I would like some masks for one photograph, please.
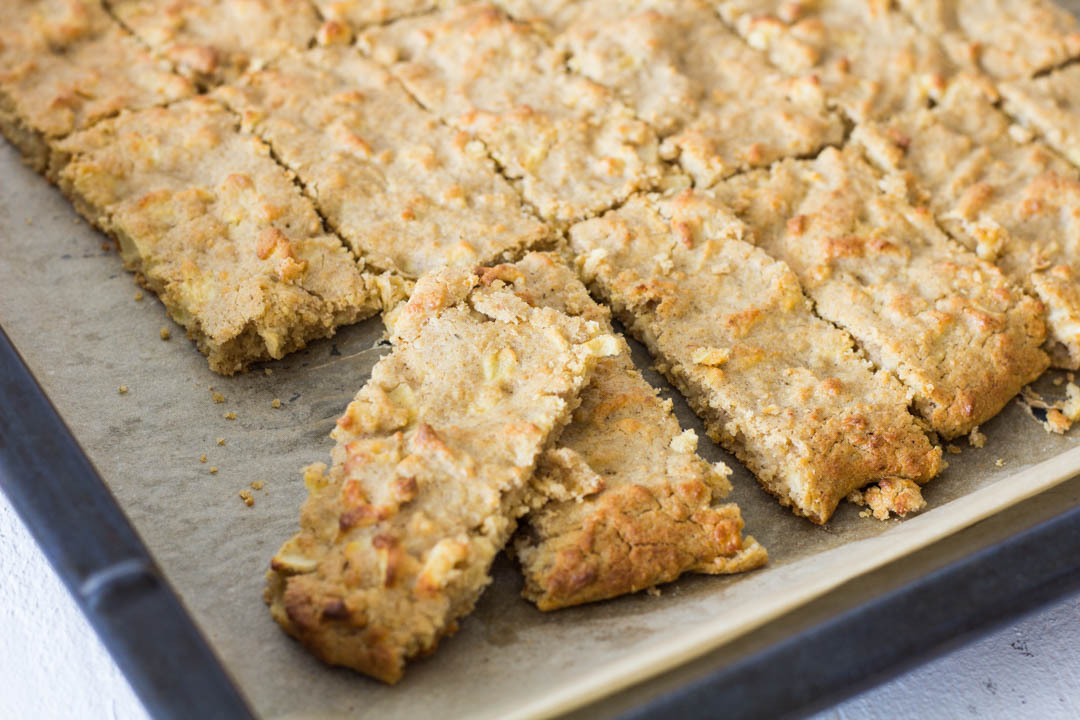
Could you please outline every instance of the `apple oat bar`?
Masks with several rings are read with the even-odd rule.
[[[1006,112],[1017,119],[1031,130],[1041,135],[1047,143],[1059,151],[1075,165],[1080,166],[1080,64],[1073,64],[1033,79],[1019,79],[999,83],[998,87],[1004,100],[1003,106]]]
[[[249,69],[257,69],[290,48],[306,48],[315,37],[320,25],[319,16],[307,0],[108,0],[117,18],[153,49],[174,63],[187,75],[205,84],[214,84],[234,78]]]
[[[881,188],[882,178],[862,157],[857,146],[842,151],[829,147],[814,160],[785,160],[770,168],[733,177],[716,187],[716,196],[747,224],[756,245],[792,268],[820,316],[849,332],[875,365],[892,372],[914,393],[914,406],[945,439],[963,435],[998,413],[1026,384],[1035,380],[1049,365],[1041,346],[1046,336],[1040,304],[1011,285],[999,269],[951,240],[935,223],[931,213],[908,204],[903,188]]]
[[[248,74],[241,82],[217,89],[216,95],[241,114],[245,129],[256,133],[270,145],[278,159],[295,172],[329,224],[371,265],[412,278],[444,266],[485,264],[522,255],[525,249],[548,240],[547,227],[526,212],[516,191],[498,174],[481,143],[442,124],[437,117],[418,106],[394,78],[350,47],[329,47],[283,56],[268,69]]]
[[[993,106],[980,85],[957,78],[934,109],[916,111],[856,128],[852,137],[870,159],[885,170],[902,174],[914,202],[929,206],[943,227],[980,257],[995,263],[1011,281],[1027,290],[1044,304],[1048,351],[1055,365],[1072,369],[1080,366],[1080,172]]]
[[[564,70],[561,56],[527,25],[512,21],[491,5],[472,4],[422,17],[406,19],[364,32],[357,41],[375,60],[389,66],[418,100],[453,126],[482,139],[503,171],[518,183],[524,197],[546,220],[565,223],[595,214],[627,197],[632,191],[654,187],[663,179],[655,132],[631,113],[606,87]]]
[[[703,192],[685,191],[674,197],[633,196],[623,207],[570,228],[570,245],[577,254],[579,270],[593,290],[611,304],[617,315],[658,359],[658,366],[685,395],[706,424],[709,436],[733,452],[784,505],[820,524],[828,520],[841,498],[858,488],[888,478],[904,478],[923,483],[941,471],[942,457],[907,408],[912,396],[889,372],[878,370],[855,352],[851,336],[815,316],[792,270],[743,238],[749,231],[729,210]]]
[[[0,131],[20,150],[30,165],[40,173],[48,170],[51,142],[125,109],[141,109],[194,94],[190,83],[153,59],[109,17],[98,0],[6,0],[0,4]]]
[[[519,517],[529,509],[530,481],[537,459],[568,422],[598,358],[618,351],[618,342],[595,323],[527,303],[527,289],[492,279],[485,283],[471,270],[452,268],[424,276],[393,324],[392,352],[376,365],[370,378],[338,422],[330,471],[320,464],[304,473],[310,494],[301,511],[300,531],[273,557],[266,596],[275,620],[323,661],[356,669],[391,684],[401,679],[407,659],[434,651],[439,639],[455,631],[457,621],[470,612],[490,579],[491,562],[511,537]]]
[[[296,187],[288,173],[271,159],[268,147],[256,137],[240,132],[237,117],[211,98],[201,96],[164,107],[123,114],[63,140],[57,147],[67,160],[58,177],[59,186],[86,218],[117,240],[126,265],[160,297],[171,317],[186,328],[215,371],[229,375],[260,359],[278,358],[305,345],[307,341],[332,335],[337,327],[374,314],[380,309],[377,281],[364,272],[338,237],[325,233],[313,206]]]
[[[1028,77],[1036,73],[1053,68],[1080,55],[1080,24],[1075,15],[1050,0],[899,0],[899,5],[919,27],[940,41],[957,63],[969,68],[980,70],[998,78]]]
[[[676,159],[698,187],[705,187],[740,170],[768,165],[777,159],[815,153],[826,144],[839,144],[843,138],[843,122],[829,109],[820,83],[814,75],[788,76],[771,67],[766,58],[725,27],[706,0],[586,0],[573,6],[579,10],[574,22],[555,39],[555,47],[566,51],[570,68],[610,88],[662,136],[661,155],[670,161]]]
[[[590,384],[581,391],[581,404],[555,446],[543,455],[532,481],[535,492],[552,499],[529,513],[513,547],[525,575],[524,595],[545,611],[613,597],[674,580],[684,572],[727,574],[758,568],[767,561],[767,551],[751,537],[742,537],[743,520],[736,504],[718,502],[730,491],[729,470],[722,462],[712,466],[696,454],[697,438],[692,430],[682,431],[673,413],[671,400],[662,400],[634,366],[625,342],[620,341],[618,354],[599,361]],[[486,270],[484,276],[522,285],[533,303],[598,323],[607,332],[612,332],[608,309],[592,300],[574,272],[554,254],[533,252],[514,265],[502,265]]]
[[[956,70],[956,65],[937,41],[919,30],[890,2],[858,0],[820,0],[816,2],[792,2],[788,0],[716,0],[721,15],[754,47],[766,52],[776,66],[792,74],[815,73],[831,99],[852,119],[858,121],[886,116],[902,110],[924,106],[942,90],[945,82]]]

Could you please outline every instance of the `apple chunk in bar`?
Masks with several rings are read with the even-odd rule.
[[[271,158],[269,149],[259,138],[240,132],[236,116],[215,101],[203,96],[164,107],[122,114],[64,140],[56,146],[67,160],[59,175],[59,185],[81,214],[117,241],[125,263],[146,287],[158,294],[172,318],[185,327],[216,372],[230,375],[259,360],[275,359],[303,347],[309,340],[331,336],[337,327],[374,315],[381,308],[380,289],[393,293],[391,279],[367,275],[339,238],[325,232],[312,204],[295,185],[289,173]]]
[[[743,238],[749,231],[729,210],[702,192],[686,191],[672,197],[635,196],[621,208],[570,228],[570,244],[578,256],[579,271],[594,292],[611,304],[618,317],[650,348],[661,369],[704,419],[709,435],[736,455],[783,505],[819,524],[827,521],[842,498],[861,487],[882,481],[917,487],[942,469],[941,449],[934,447],[908,407],[912,396],[889,372],[877,371],[855,351],[851,336],[815,316],[792,270]]]
[[[597,323],[527,303],[528,289],[496,281],[484,283],[476,272],[455,267],[421,277],[408,303],[394,317],[391,353],[380,361],[331,434],[337,441],[328,473],[324,465],[310,467],[304,477],[311,492],[301,511],[300,530],[272,559],[267,598],[276,621],[326,663],[350,667],[391,684],[401,679],[407,660],[434,651],[441,638],[454,632],[459,619],[468,614],[491,579],[489,568],[535,497],[529,482],[540,454],[553,443],[575,409],[599,357],[618,352],[618,341]]]

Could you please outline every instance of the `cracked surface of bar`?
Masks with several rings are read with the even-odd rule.
[[[960,80],[952,84],[938,106],[857,128],[852,139],[866,149],[867,156],[882,168],[902,174],[914,202],[930,206],[940,224],[979,256],[997,264],[1011,280],[1037,297],[1045,307],[1048,350],[1056,366],[1077,369],[1080,363],[1080,172],[993,106],[979,86]]]
[[[770,169],[739,175],[716,187],[716,197],[746,222],[756,243],[772,256],[792,267],[820,316],[848,331],[876,366],[892,372],[913,391],[915,407],[945,439],[963,435],[998,413],[1026,384],[1035,380],[1049,364],[1041,348],[1046,333],[1039,303],[1011,286],[999,269],[958,245],[937,227],[930,212],[909,205],[904,188],[883,189],[881,176],[862,158],[857,147],[842,151],[829,147],[814,160],[779,162]]]
[[[138,109],[161,104],[195,93],[191,84],[154,59],[109,16],[98,0],[6,0],[0,4],[0,131],[16,146],[34,169],[45,173],[49,164],[49,143],[125,109]]]
[[[440,5],[439,0],[312,0],[326,20],[342,23],[353,30],[361,29],[370,25],[383,24],[412,15],[416,15],[434,10]]]
[[[229,375],[258,360],[278,358],[305,345],[311,339],[331,336],[337,327],[374,314],[381,308],[376,279],[366,275],[338,237],[326,234],[311,202],[299,191],[288,172],[271,159],[268,148],[259,138],[239,132],[237,117],[214,100],[201,96],[166,107],[121,114],[60,142],[57,149],[69,159],[59,174],[59,185],[81,214],[117,241],[126,265],[162,300],[171,317],[186,328],[215,371]]]
[[[815,76],[790,77],[771,67],[764,56],[726,28],[705,0],[587,0],[571,7],[579,11],[570,26],[555,38],[555,47],[568,54],[570,68],[611,89],[662,136],[661,155],[670,161],[676,159],[698,187],[705,187],[738,171],[767,165],[778,159],[815,153],[824,145],[841,143],[844,130],[842,120],[826,108],[826,98]]]
[[[957,63],[970,69],[977,69],[999,78],[1027,77],[1080,56],[1080,23],[1074,14],[1049,0],[899,0],[899,5],[919,27],[940,41]]]
[[[316,466],[304,473],[311,493],[301,512],[301,531],[284,545],[272,561],[267,598],[276,621],[327,663],[348,666],[390,683],[400,680],[407,659],[433,651],[441,637],[455,632],[457,620],[469,612],[490,580],[490,564],[513,534],[517,519],[530,507],[530,479],[538,457],[568,421],[599,357],[618,351],[618,342],[595,323],[529,304],[519,296],[526,288],[509,287],[497,280],[482,284],[477,273],[453,268],[423,277],[393,326],[393,351],[376,365],[369,380],[337,423],[332,467]]]
[[[363,32],[357,43],[377,61],[387,66],[424,105],[452,125],[483,140],[505,174],[518,183],[524,198],[547,220],[564,224],[599,212],[625,199],[632,191],[658,186],[663,174],[655,131],[639,120],[607,88],[563,69],[561,56],[528,26],[511,20],[490,4],[471,4],[427,16],[407,19]]]
[[[705,421],[710,436],[734,453],[782,503],[819,524],[828,520],[840,499],[852,491],[883,479],[929,480],[941,470],[941,450],[932,445],[918,422],[907,410],[912,395],[889,372],[877,371],[854,351],[852,337],[815,316],[792,270],[742,238],[747,229],[722,205],[702,192],[686,191],[668,199],[635,196],[618,210],[571,227],[570,238],[582,274],[593,291],[608,302],[627,327],[650,348],[663,371]]]
[[[108,0],[110,8],[119,20],[153,49],[174,63],[186,74],[203,83],[214,84],[234,78],[249,69],[255,69],[272,60],[289,48],[305,49],[320,27],[319,17],[308,0]]]
[[[440,123],[437,117],[418,106],[393,77],[350,47],[329,47],[281,57],[272,67],[246,76],[239,84],[219,88],[215,93],[242,116],[244,127],[268,141],[278,159],[295,172],[329,223],[371,266],[413,277],[445,266],[486,264],[521,255],[528,248],[549,239],[546,226],[525,211],[516,191],[498,174],[481,143]]]
[[[539,494],[552,496],[545,505],[529,513],[513,547],[526,579],[523,595],[546,611],[630,593],[673,580],[685,572],[728,574],[758,568],[767,561],[767,551],[751,537],[742,537],[743,520],[736,504],[720,502],[730,489],[729,470],[722,462],[712,466],[696,454],[697,438],[692,430],[683,431],[673,413],[671,400],[663,400],[632,363],[628,347],[621,340],[618,355],[599,360],[591,382],[581,391],[581,404],[555,447],[543,455],[531,484]],[[574,272],[553,253],[531,253],[517,263],[489,268],[485,275],[522,284],[535,304],[598,323],[607,332],[612,332],[608,310],[593,300]]]
[[[1075,165],[1080,166],[1080,64],[1073,64],[1040,77],[1003,82],[999,84],[1005,111],[1029,128],[1042,136],[1047,143],[1059,151]]]
[[[924,106],[942,90],[948,77],[955,72],[956,66],[938,42],[916,28],[889,2],[858,0],[822,0],[812,3],[783,0],[720,0],[716,3],[723,17],[754,47],[765,51],[776,66],[792,74],[815,73],[832,100],[856,121],[886,116],[902,110]]]

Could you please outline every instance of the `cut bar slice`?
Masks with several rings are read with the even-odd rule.
[[[546,611],[626,594],[672,580],[685,572],[724,574],[754,569],[767,562],[767,552],[751,537],[742,538],[743,521],[737,505],[717,502],[729,492],[728,468],[721,463],[711,467],[695,453],[697,438],[692,430],[682,431],[672,411],[671,400],[662,400],[634,366],[627,346],[621,342],[618,355],[600,360],[589,385],[581,392],[581,405],[555,447],[543,456],[532,482],[538,493],[554,495],[548,503],[531,512],[513,547],[527,579],[523,594]],[[592,300],[573,271],[552,254],[532,253],[516,264],[489,268],[484,275],[522,284],[535,304],[594,321],[611,333],[608,309]]]
[[[273,557],[267,596],[274,619],[324,661],[357,669],[391,684],[401,679],[406,660],[433,651],[440,638],[453,632],[459,619],[471,611],[490,578],[491,562],[510,538],[531,497],[529,481],[539,456],[568,422],[598,358],[618,351],[618,341],[593,322],[527,304],[527,288],[509,287],[497,280],[482,285],[475,272],[450,268],[423,277],[394,324],[393,351],[376,365],[371,377],[337,423],[332,469],[318,464],[304,474],[311,493],[301,512],[301,530]]]
[[[911,396],[889,372],[877,371],[854,351],[851,337],[815,316],[791,269],[741,238],[747,230],[728,210],[704,193],[687,191],[671,198],[632,197],[622,208],[571,228],[570,241],[584,278],[659,359],[659,367],[685,395],[706,424],[710,436],[736,454],[780,502],[816,522],[825,523],[842,497],[863,486],[889,477],[926,482],[942,468],[941,449],[934,447],[907,408]]]
[[[29,164],[40,173],[47,170],[50,154],[49,143],[123,110],[144,108],[182,98],[195,92],[188,81],[172,73],[152,58],[108,16],[98,0],[6,0],[0,4],[0,131],[21,151]]]
[[[234,78],[249,69],[261,67],[289,48],[305,49],[315,37],[320,25],[319,17],[308,0],[109,0],[111,9],[121,21],[153,49],[176,64],[187,74],[205,83],[217,83]]]
[[[1003,82],[998,85],[1004,100],[1004,109],[1027,127],[1043,136],[1048,144],[1055,148],[1076,165],[1080,167],[1080,64],[1073,64],[1037,78]]]
[[[914,202],[929,206],[943,227],[981,257],[997,264],[1016,285],[1023,287],[1043,302],[1048,333],[1047,345],[1055,366],[1078,369],[1080,362],[1080,172],[994,107],[980,86],[960,79],[952,83],[938,106],[856,128],[852,140],[865,148],[868,158],[886,170],[903,174]]]
[[[1050,69],[1080,55],[1080,23],[1074,14],[1059,6],[1052,0],[899,0],[899,4],[919,27],[939,40],[958,63],[1000,78],[1028,77],[1040,71]]]
[[[890,2],[859,0],[820,0],[816,2],[792,2],[788,0],[718,0],[719,11],[753,47],[766,51],[776,66],[792,74],[815,73],[828,95],[855,121],[886,116],[901,110],[925,106],[941,89],[956,67],[939,43],[913,26]]]
[[[555,42],[557,48],[565,48],[571,68],[611,89],[664,137],[660,153],[667,159],[677,159],[698,187],[706,187],[738,170],[769,165],[777,159],[815,153],[826,144],[839,144],[843,137],[842,119],[826,109],[825,95],[816,76],[790,77],[771,67],[764,56],[726,28],[705,0],[588,0],[579,4],[579,17]]]
[[[239,131],[236,117],[215,101],[203,96],[168,106],[119,115],[62,141],[57,148],[70,159],[59,175],[59,186],[86,218],[118,240],[125,263],[161,298],[172,318],[185,326],[216,372],[231,374],[260,359],[277,358],[304,346],[308,340],[332,335],[337,327],[374,314],[380,309],[375,280],[364,274],[340,239],[323,231],[319,217],[285,170],[275,163],[263,141]]]
[[[913,391],[915,407],[945,439],[965,434],[998,413],[1024,385],[1035,380],[1049,364],[1041,348],[1046,334],[1039,303],[1011,286],[999,269],[956,244],[938,228],[929,212],[909,205],[902,187],[889,192],[881,188],[882,177],[861,156],[857,147],[842,151],[829,147],[813,161],[785,160],[769,169],[733,177],[716,188],[716,196],[747,224],[758,246],[793,269],[820,316],[848,331],[876,365],[892,372]]]
[[[564,70],[561,55],[547,46],[543,39],[526,25],[510,21],[491,5],[470,5],[369,30],[359,38],[359,44],[394,72],[421,103],[454,126],[483,140],[506,175],[519,182],[524,198],[547,220],[565,223],[595,214],[625,199],[632,191],[654,187],[661,181],[662,169],[655,132],[638,119],[603,86]]]
[[[437,117],[418,106],[394,78],[350,47],[328,47],[282,57],[270,68],[247,75],[240,83],[219,88],[216,94],[242,115],[245,129],[258,133],[272,148],[276,157],[295,172],[328,221],[370,265],[413,277],[444,266],[485,264],[522,255],[525,249],[547,239],[547,227],[525,211],[515,190],[498,174],[481,143],[441,124]]]

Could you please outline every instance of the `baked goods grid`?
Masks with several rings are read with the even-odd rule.
[[[212,634],[236,639],[236,619],[263,610],[239,591],[245,584],[221,578],[242,566],[256,578],[268,554],[264,546],[289,534],[300,493],[282,470],[314,461],[329,423],[363,380],[379,349],[371,347],[380,329],[373,323],[358,325],[273,366],[274,376],[214,377],[168,343],[156,340],[162,321],[154,304],[132,305],[130,285],[108,253],[90,253],[101,239],[82,225],[75,226],[53,192],[16,165],[13,153],[5,149],[12,191],[5,190],[5,247],[13,249],[5,268],[3,321],[154,550],[185,599],[198,616],[215,615],[217,621],[202,623]],[[618,684],[612,674],[630,678],[627,664],[603,662],[632,646],[656,661],[719,641],[734,628],[746,628],[798,598],[805,599],[848,576],[909,550],[1068,475],[1064,466],[1036,481],[1012,478],[1017,469],[1072,448],[1071,439],[1047,435],[1013,404],[983,429],[990,438],[986,448],[950,458],[953,466],[926,490],[933,510],[894,529],[860,520],[849,507],[822,533],[775,508],[740,471],[733,497],[743,507],[748,526],[773,552],[773,567],[757,576],[735,580],[685,579],[658,599],[641,597],[529,620],[533,611],[517,599],[512,570],[502,567],[478,614],[436,658],[417,666],[420,687],[444,662],[462,669],[461,652],[486,660],[483,666],[517,688],[529,685],[505,674],[512,665],[529,668],[533,652],[595,687]],[[318,695],[346,703],[353,690],[365,693],[362,702],[392,708],[400,700],[353,677],[312,667],[308,682],[319,678],[336,687]],[[239,658],[251,658],[269,635],[260,629],[222,651],[235,673]],[[691,643],[670,629],[699,623],[703,613],[717,619]],[[802,583],[801,594],[783,594],[783,582],[799,582],[799,568],[826,575],[819,583]],[[234,495],[253,481],[266,483],[249,511]],[[85,369],[94,358],[114,383],[87,382]],[[288,711],[288,693],[278,685],[283,694],[269,706],[248,688],[258,707]],[[1013,484],[1006,496],[978,495],[996,479]],[[566,644],[567,636],[589,628],[592,648]],[[700,424],[679,404],[679,420],[705,437]],[[841,551],[850,544],[874,555],[855,562]],[[273,506],[273,534],[255,518]],[[824,572],[833,551],[845,572]],[[549,684],[532,695],[559,701]],[[488,646],[503,648],[506,658],[492,661]],[[209,384],[225,397],[225,405],[214,404]],[[193,439],[191,428],[220,427]],[[517,709],[526,712],[539,708],[517,698]],[[711,445],[704,452],[711,460],[725,456]],[[480,698],[461,689],[460,701]],[[752,605],[754,620],[738,615]],[[206,466],[197,462],[202,453],[212,456]],[[286,662],[311,662],[292,654]],[[555,669],[544,681],[559,682]],[[273,399],[282,400],[283,408],[270,408]],[[752,600],[771,596],[775,605]],[[60,338],[79,338],[76,347]],[[909,538],[929,524],[925,535]],[[272,662],[260,670],[274,674]]]

